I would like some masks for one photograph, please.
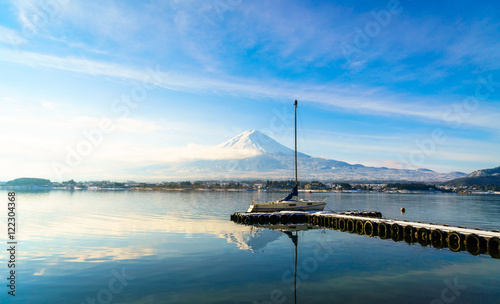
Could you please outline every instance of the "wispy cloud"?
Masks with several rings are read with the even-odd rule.
[[[149,77],[147,71],[110,63],[73,57],[60,57],[30,52],[18,52],[0,48],[0,60],[35,67],[43,67],[62,70],[76,73],[125,79],[132,81],[140,82],[147,78],[164,88],[178,91],[223,94],[235,96],[251,96],[277,99],[278,100],[298,98],[302,100],[374,115],[402,115],[419,119],[428,119],[442,123],[447,123],[445,114],[453,110],[453,102],[458,103],[464,101],[455,99],[444,101],[438,97],[417,97],[394,93],[378,88],[354,86],[340,88],[342,84],[334,84],[330,86],[289,82],[277,80],[265,81],[227,77],[196,76],[168,71],[158,71],[159,67],[149,69],[156,70],[156,78]],[[498,125],[500,120],[499,113],[488,109],[495,106],[489,104],[463,119],[463,124],[491,129]]]
[[[7,28],[0,25],[0,42],[6,44],[13,46],[16,46],[24,44],[28,41],[26,38],[22,36],[22,34],[17,31],[13,29]]]

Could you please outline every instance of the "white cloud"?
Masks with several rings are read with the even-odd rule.
[[[360,164],[367,166],[378,167],[384,167],[398,169],[403,169],[408,167],[408,165],[400,161],[386,160],[375,159],[371,159],[371,160],[364,161]]]
[[[129,164],[140,165],[165,163],[198,160],[212,160],[235,159],[241,159],[258,155],[258,152],[251,150],[243,150],[223,148],[216,146],[207,146],[195,144],[190,144],[180,147],[166,147],[167,143],[158,146],[154,145],[147,145],[143,144],[139,145],[130,143],[112,142],[103,147],[97,154],[96,159],[97,160],[118,162],[122,164]]]
[[[292,100],[300,96],[301,100],[347,109],[358,112],[376,115],[403,115],[420,119],[428,119],[448,124],[450,115],[455,118],[459,113],[455,113],[454,103],[459,104],[464,102],[465,98],[461,100],[448,100],[448,104],[443,104],[442,98],[436,97],[410,97],[406,95],[387,92],[381,89],[355,86],[351,87],[343,87],[339,84],[329,86],[278,81],[264,81],[222,77],[196,76],[173,72],[160,71],[160,67],[147,67],[143,71],[115,64],[98,61],[72,57],[59,57],[29,52],[16,52],[0,48],[0,60],[24,65],[57,69],[77,73],[125,79],[141,84],[146,81],[171,90],[240,96],[272,98],[279,100],[288,99]],[[492,111],[492,103],[488,105],[482,105],[472,115],[468,114],[461,118],[461,124],[493,129],[497,129],[500,118],[498,111]]]
[[[21,34],[16,31],[12,29],[7,28],[0,25],[0,42],[3,43],[8,44],[12,46],[16,46],[21,45],[27,43],[27,39],[21,35]]]

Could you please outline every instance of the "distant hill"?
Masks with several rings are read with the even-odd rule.
[[[490,169],[486,169],[475,171],[464,177],[452,180],[445,183],[445,185],[450,186],[471,186],[475,185],[482,186],[487,186],[491,185],[496,186],[500,186],[500,167]]]
[[[7,182],[7,183],[4,184],[7,186],[51,186],[51,181],[47,179],[33,178],[19,178]]]

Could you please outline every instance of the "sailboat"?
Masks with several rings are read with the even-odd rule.
[[[323,201],[307,200],[298,198],[298,184],[297,139],[297,107],[298,103],[296,99],[294,103],[295,109],[295,186],[289,195],[284,198],[274,201],[258,203],[252,201],[252,202],[247,212],[264,212],[287,211],[321,211],[325,208],[326,204],[326,197]]]

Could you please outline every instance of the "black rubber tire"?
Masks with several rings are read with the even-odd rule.
[[[402,240],[402,232],[403,228],[399,225],[397,224],[393,224],[390,226],[391,232],[391,237],[393,241],[398,242]]]
[[[355,223],[353,219],[348,219],[347,222],[347,230],[349,233],[353,233],[355,230]]]
[[[336,217],[332,217],[332,228],[334,229],[338,229],[338,218]]]
[[[412,235],[413,237],[413,234],[414,230],[415,230],[413,226],[409,225],[408,225],[403,228],[403,235]]]
[[[391,227],[391,235],[393,236],[395,235],[400,236],[402,233],[402,227],[400,225],[396,224],[392,224]]]
[[[364,224],[364,234],[369,237],[372,237],[375,233],[374,224],[370,221],[366,221]]]
[[[332,217],[327,217],[325,221],[325,227],[327,228],[331,228],[332,224]]]
[[[465,237],[465,250],[471,254],[474,255],[479,255],[481,252],[481,241],[480,237],[475,234],[470,234]]]
[[[338,226],[339,230],[343,232],[346,231],[347,225],[346,220],[343,218],[339,218],[338,222]]]
[[[355,223],[356,229],[355,229],[357,234],[361,234],[360,235],[364,234],[364,224],[362,220],[357,220]]]
[[[384,239],[390,238],[391,234],[390,226],[386,223],[382,222],[378,224],[378,230],[377,228],[379,238]]]
[[[447,238],[447,241],[449,249],[456,252],[463,250],[464,245],[463,244],[464,239],[463,235],[457,232],[450,232]]]
[[[496,237],[493,237],[488,240],[488,252],[490,255],[492,257],[496,259],[500,259],[500,239]]]
[[[429,238],[430,234],[429,230],[425,228],[419,228],[417,231],[417,242],[423,246],[428,246],[430,242]]]
[[[438,229],[435,229],[431,231],[430,235],[431,245],[436,248],[440,248],[444,247],[443,244],[445,240],[445,236],[443,232],[442,231]]]
[[[284,225],[288,224],[290,220],[288,215],[286,214],[281,214],[280,217],[280,223]]]

